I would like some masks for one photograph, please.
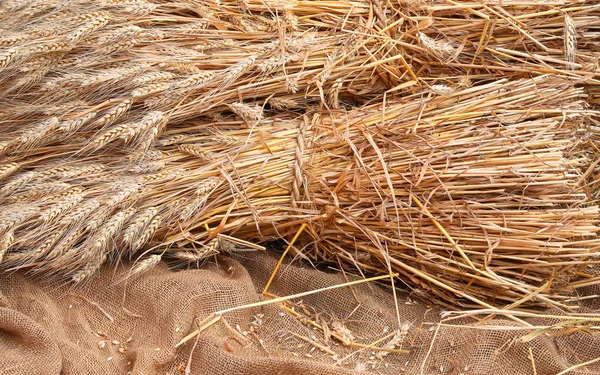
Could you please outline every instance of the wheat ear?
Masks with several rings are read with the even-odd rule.
[[[576,61],[577,39],[577,32],[575,23],[573,19],[569,14],[565,13],[564,18],[564,45],[565,61],[574,64]],[[575,70],[575,65],[570,65],[571,69]]]

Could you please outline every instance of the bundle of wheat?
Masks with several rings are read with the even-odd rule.
[[[59,3],[11,1],[0,4],[0,104],[2,132],[0,136],[0,250],[5,267],[30,269],[82,281],[94,274],[106,260],[145,251],[137,273],[168,257],[193,262],[234,246],[235,239],[266,242],[303,233],[298,248],[306,258],[336,262],[363,270],[400,273],[403,281],[448,304],[473,306],[554,304],[563,307],[572,292],[568,280],[587,276],[579,269],[598,252],[598,210],[587,184],[598,171],[594,149],[598,112],[587,107],[597,87],[597,45],[593,41],[600,18],[599,4],[504,3],[500,5],[393,4],[374,2],[159,2],[109,0],[90,4],[80,1]]]
[[[39,148],[39,157],[28,161],[24,171],[6,179],[1,191],[3,198],[3,236],[12,239],[4,261],[6,265],[71,276],[79,282],[93,274],[110,255],[133,254],[145,248],[165,256],[193,262],[231,244],[213,237],[220,232],[247,240],[268,241],[295,234],[306,223],[303,253],[317,260],[343,261],[360,269],[399,271],[404,279],[444,300],[460,304],[455,295],[484,305],[494,299],[499,305],[535,292],[548,280],[552,287],[537,293],[534,303],[559,303],[570,296],[568,279],[576,276],[585,259],[598,253],[598,207],[591,204],[585,176],[595,169],[586,142],[592,128],[585,125],[599,113],[584,109],[583,90],[551,76],[528,80],[483,85],[449,95],[417,100],[422,94],[341,113],[316,111],[308,116],[251,114],[256,124],[244,129],[247,120],[230,118],[216,122],[195,120],[168,129],[150,150],[142,154],[136,149],[144,142],[139,128],[148,133],[164,124],[165,113],[155,111],[140,120],[122,123],[116,137],[110,129],[96,135],[83,132],[67,144]],[[14,160],[3,168],[8,173],[19,166]],[[143,266],[161,260],[155,254]]]

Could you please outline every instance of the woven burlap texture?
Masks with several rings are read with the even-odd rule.
[[[276,264],[275,254],[252,254],[233,258],[219,257],[198,269],[172,270],[164,265],[139,277],[116,283],[127,275],[129,264],[118,268],[105,268],[97,278],[82,286],[59,285],[18,273],[2,275],[0,283],[0,374],[182,374],[187,371],[192,374],[348,374],[355,373],[398,374],[555,374],[576,364],[592,360],[600,355],[600,338],[582,333],[552,337],[541,335],[530,341],[522,339],[528,331],[501,329],[519,324],[503,318],[495,318],[482,324],[465,319],[439,326],[441,310],[411,300],[407,294],[398,294],[399,315],[408,332],[400,347],[410,350],[410,354],[391,353],[380,357],[372,350],[345,346],[333,339],[328,342],[322,332],[308,328],[306,324],[277,305],[235,311],[225,315],[226,323],[218,322],[176,350],[175,345],[197,327],[198,322],[213,312],[262,300],[260,293]],[[311,295],[296,301],[296,307],[331,327],[341,324],[351,332],[356,342],[369,344],[398,329],[398,320],[391,290],[384,285],[360,284]],[[283,296],[338,284],[347,281],[342,274],[327,273],[293,264],[282,267],[269,292]],[[596,362],[568,374],[600,374],[600,363]],[[552,319],[528,319],[532,325],[551,325]],[[300,336],[329,348],[335,355],[320,350]],[[582,313],[598,307],[597,302],[592,302]]]

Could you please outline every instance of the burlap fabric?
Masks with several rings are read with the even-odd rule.
[[[409,329],[401,347],[410,350],[410,354],[377,355],[369,349],[347,347],[332,338],[328,343],[322,333],[309,328],[300,320],[275,304],[226,314],[227,324],[218,322],[178,349],[173,348],[182,338],[195,329],[198,321],[215,311],[261,300],[260,293],[276,262],[274,254],[252,254],[234,258],[220,257],[198,269],[173,271],[164,266],[123,283],[117,283],[129,269],[127,265],[116,270],[107,267],[95,280],[76,288],[66,285],[52,285],[46,280],[37,280],[20,273],[2,275],[0,286],[0,374],[182,374],[187,372],[193,374],[349,374],[353,373],[412,374],[555,374],[576,364],[592,360],[600,355],[600,338],[584,333],[554,336],[541,335],[529,341],[522,339],[529,331],[509,329],[519,325],[502,317],[480,324],[467,319],[440,326],[440,309],[412,301],[407,294],[399,294],[398,303],[401,321]],[[398,323],[392,292],[383,285],[364,284],[311,295],[295,303],[315,318],[331,327],[341,324],[353,335],[356,342],[369,344],[396,330]],[[323,273],[308,267],[287,265],[282,270],[269,291],[281,296],[343,283],[344,275]],[[600,374],[600,361],[580,368],[568,374]],[[549,325],[553,320],[536,318],[528,320],[533,325]],[[591,312],[599,307],[598,300],[592,298],[584,312]],[[326,353],[299,336],[316,342],[336,354]],[[591,296],[599,290],[587,290]]]

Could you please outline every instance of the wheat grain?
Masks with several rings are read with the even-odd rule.
[[[454,55],[456,51],[454,47],[451,42],[440,40],[435,40],[423,33],[418,33],[419,39],[425,48],[435,56],[442,60],[443,63]]]
[[[227,86],[234,82],[252,66],[253,66],[256,60],[257,56],[255,55],[251,55],[247,58],[239,62],[231,67],[226,69],[225,74],[225,78],[223,82],[224,85]]]
[[[80,82],[85,79],[86,75],[82,73],[68,73],[60,76],[48,79],[45,81],[41,88],[44,91],[50,91],[55,90],[62,87],[62,88],[76,86],[80,86]]]
[[[112,124],[122,116],[130,109],[133,102],[131,98],[127,98],[119,102],[119,104],[115,105],[100,118],[98,119],[98,123],[105,127]]]
[[[214,71],[203,71],[198,73],[194,74],[179,82],[174,83],[171,87],[173,89],[179,89],[183,88],[196,87],[207,83],[214,79],[215,75]]]
[[[144,158],[147,151],[154,145],[156,140],[160,134],[161,130],[158,126],[154,126],[149,130],[146,133],[140,140],[139,144],[136,151],[134,156],[140,159]]]
[[[96,18],[98,18],[106,15],[106,11],[96,11],[88,13],[82,14],[81,14],[71,17],[66,20],[65,21],[66,24],[78,24],[90,21]]]
[[[67,112],[73,112],[77,110],[83,110],[90,107],[88,102],[81,100],[74,99],[62,104],[52,105],[48,104],[40,108],[41,113],[47,116],[63,115]],[[46,82],[52,79],[46,78]]]
[[[11,247],[14,242],[14,232],[12,231],[8,231],[0,236],[0,263],[2,263],[2,261],[5,255]]]
[[[117,212],[107,220],[100,226],[95,225],[94,227],[99,227],[98,231],[86,241],[85,247],[89,248],[92,253],[100,254],[108,250],[112,246],[109,246],[113,241],[115,246],[117,242],[113,239],[117,238],[125,222],[135,214],[136,210],[135,208],[129,208]]]
[[[203,161],[208,162],[215,160],[215,154],[210,151],[206,150],[201,146],[192,144],[186,144],[178,146],[179,150],[199,158]]]
[[[293,58],[287,54],[283,56],[274,56],[262,61],[261,63],[257,64],[257,68],[264,74],[269,74],[279,69],[284,66],[284,65]]]
[[[218,251],[211,251],[211,249],[204,247],[198,250],[183,251],[179,251],[174,254],[174,257],[178,259],[189,263],[198,262],[205,259],[218,254]]]
[[[129,132],[131,132],[130,125],[131,127],[131,123],[128,123],[114,126],[92,139],[87,147],[93,150],[97,150],[101,148],[122,136],[124,136]]]
[[[200,31],[206,30],[209,26],[211,21],[207,20],[199,20],[201,21],[197,21],[180,25],[178,25],[173,28],[173,32],[178,33],[188,34],[189,33],[197,33]]]
[[[69,258],[61,258],[61,254],[62,255],[71,250],[73,246],[81,237],[83,233],[82,228],[78,227],[66,231],[66,234],[62,236],[60,240],[55,242],[52,248],[47,253],[46,257],[46,261],[52,262],[56,265],[62,265]]]
[[[122,8],[123,11],[129,14],[130,17],[142,17],[152,12],[161,5],[153,3],[147,2],[138,2],[140,3],[131,4],[127,6]]]
[[[167,156],[162,151],[155,149],[151,149],[153,150],[149,150],[144,153],[142,159],[148,161],[155,161],[162,160]]]
[[[237,137],[227,134],[220,132],[217,130],[213,130],[209,132],[213,135],[210,139],[214,141],[214,142],[218,144],[222,144],[230,146],[235,145],[240,145],[244,143],[244,140],[238,137]]]
[[[202,208],[208,198],[210,194],[215,188],[221,184],[222,180],[219,178],[213,177],[201,182],[197,188],[195,192],[196,196],[191,202],[181,208],[179,212],[178,219],[181,222],[185,223],[189,221],[193,216],[197,214],[198,210]]]
[[[135,63],[137,64],[129,65],[117,68],[104,70],[94,74],[85,77],[81,82],[81,86],[84,87],[102,83],[106,83],[106,81],[111,81],[116,82],[121,81],[129,77],[136,75],[150,67],[150,64],[146,63]]]
[[[104,27],[109,21],[110,17],[109,13],[105,12],[99,12],[99,13],[87,21],[84,25],[79,27],[75,31],[68,35],[66,37],[70,45],[74,46],[87,36],[92,33]]]
[[[36,178],[39,174],[32,171],[28,171],[15,176],[8,181],[4,185],[0,190],[0,196],[6,196],[12,193],[30,181]]]
[[[62,19],[64,19],[73,18],[75,13],[72,9],[62,9],[45,16],[44,19],[46,21],[56,21]]]
[[[287,93],[289,93],[294,94],[298,92],[299,88],[299,78],[297,77],[288,77],[290,76],[286,77],[285,85],[285,89]]]
[[[59,125],[59,121],[57,117],[51,117],[51,118],[37,125],[35,125],[24,131],[19,137],[15,138],[15,142],[16,144],[14,148],[15,152],[21,151],[29,147],[33,147],[39,144],[43,141],[48,141],[49,134],[56,130]]]
[[[331,87],[329,93],[328,92],[327,102],[330,107],[334,109],[338,109],[339,107],[339,94],[341,90],[343,83],[343,78],[339,78],[334,81],[334,82]]]
[[[15,47],[12,47],[6,50],[7,51],[0,52],[0,72],[10,64],[14,59],[19,51],[19,49]]]
[[[51,194],[46,196],[41,199],[41,203],[52,202],[70,196],[83,193],[84,189],[82,187],[78,186],[72,186],[68,188],[57,193]]]
[[[0,215],[0,234],[3,234],[25,222],[31,218],[35,217],[39,213],[39,209],[35,206],[28,204],[22,204],[18,203],[13,205],[8,209],[3,211]]]
[[[70,184],[62,182],[47,182],[49,183],[44,183],[32,185],[28,186],[27,190],[20,194],[14,194],[8,197],[5,201],[9,202],[30,201],[50,196],[57,197],[56,193],[62,193],[71,189],[72,187]]]
[[[340,56],[342,52],[338,47],[332,51],[332,53],[327,53],[324,66],[319,78],[319,82],[322,84],[327,81],[332,73],[335,66],[333,65]]]
[[[186,74],[193,73],[198,73],[202,70],[194,64],[190,63],[172,62],[161,62],[158,66],[167,70],[171,70],[180,73]]]
[[[349,345],[356,340],[352,332],[340,321],[337,321],[337,320],[332,322],[332,330],[341,337],[342,341],[345,345]]]
[[[443,84],[435,84],[430,87],[433,92],[438,95],[448,96],[449,95],[456,91],[455,89],[447,85]]]
[[[314,33],[303,33],[301,37],[297,37],[287,36],[284,40],[284,44],[286,49],[293,52],[298,53],[309,48],[311,45],[315,44],[316,37]]]
[[[29,47],[26,51],[26,53],[31,54],[40,54],[45,53],[43,54],[54,52],[69,52],[72,48],[69,43],[63,42],[51,42],[47,43],[43,43]]]
[[[20,165],[20,164],[15,162],[11,162],[6,164],[0,165],[0,182],[10,176],[19,169]]]
[[[139,39],[143,42],[156,42],[164,40],[167,36],[168,35],[165,31],[158,29],[145,29],[138,38]]]
[[[95,235],[97,230],[101,227],[113,212],[115,206],[109,206],[107,203],[106,206],[101,206],[97,209],[92,212],[83,225],[82,223],[83,232],[87,233],[87,238]]]
[[[62,237],[63,233],[57,230],[55,230],[44,239],[39,246],[35,247],[31,253],[27,254],[30,261],[34,261],[39,259],[51,251],[54,246],[59,240]]]
[[[142,248],[148,242],[153,238],[157,230],[159,229],[163,222],[163,218],[160,214],[155,216],[152,220],[143,231],[139,237],[133,243],[130,249],[130,251],[134,252]]]
[[[136,86],[144,85],[150,83],[154,83],[176,79],[177,75],[174,73],[166,71],[151,71],[133,79],[131,83]]]
[[[294,108],[298,107],[298,102],[292,99],[290,99],[282,97],[274,97],[270,99],[269,99],[268,103],[272,106],[271,107],[277,110],[281,110],[285,109]]]
[[[165,167],[166,163],[161,160],[154,160],[156,161],[145,162],[141,162],[128,169],[128,171],[133,173],[140,174],[146,174],[155,173],[161,170]]]
[[[158,173],[146,175],[142,176],[140,180],[143,184],[150,183],[155,183],[159,181],[173,181],[184,175],[187,171],[184,169],[177,169],[173,170],[166,170]]]
[[[0,38],[0,46],[4,47],[8,47],[17,44],[21,44],[24,42],[32,40],[36,38],[42,38],[51,35],[51,32],[48,30],[33,30],[28,32],[20,32],[12,33],[6,36]]]
[[[98,172],[104,169],[100,164],[90,164],[92,165],[74,166],[53,166],[44,170],[34,171],[29,171],[22,173],[8,181],[0,191],[0,195],[8,195],[22,188],[32,181],[35,180],[41,181],[52,177],[65,179],[75,177],[82,174]]]
[[[152,141],[162,130],[168,121],[168,117],[164,112],[158,111],[150,111],[140,121],[136,122],[128,123],[127,132],[119,136],[127,143],[142,136],[152,130]]]
[[[78,131],[79,129],[97,116],[97,112],[90,112],[80,116],[63,122],[55,129],[58,131],[64,133],[72,133]]]
[[[97,163],[88,163],[90,164],[74,165],[75,166],[55,167],[43,172],[43,177],[52,177],[58,179],[71,180],[79,177],[88,178],[95,174],[99,174],[106,169],[105,165]]]
[[[111,189],[108,190],[112,192],[110,199],[107,201],[106,206],[111,209],[119,206],[120,205],[125,205],[135,200],[137,195],[143,190],[143,185],[139,183],[134,183],[120,182]]]
[[[165,111],[173,108],[176,104],[181,103],[189,102],[190,98],[188,96],[188,100],[184,101],[186,94],[181,92],[175,92],[172,91],[168,92],[164,92],[156,96],[150,97],[144,99],[144,106],[149,109],[156,110],[161,110]]]
[[[117,44],[127,40],[133,39],[140,35],[144,30],[140,27],[136,25],[126,25],[128,26],[118,28],[114,30],[112,30],[108,33],[101,36],[97,38],[97,43],[102,46],[113,44]]]
[[[142,87],[143,88],[134,89],[131,94],[133,98],[140,98],[159,92],[166,90],[171,86],[171,84],[167,82],[160,82],[152,84]]]
[[[162,259],[162,255],[158,254],[154,254],[149,256],[143,260],[139,261],[134,265],[129,273],[128,277],[132,277],[148,271],[152,269],[158,265]]]
[[[63,216],[59,222],[59,225],[66,225],[70,226],[79,224],[81,220],[89,218],[89,214],[90,215],[101,206],[101,202],[98,198],[88,199],[84,201],[77,207]]]
[[[216,187],[222,183],[222,179],[217,177],[211,177],[200,183],[198,187],[196,188],[195,192],[198,197],[202,198],[206,197],[208,193],[215,189]]]
[[[9,36],[1,37],[0,40],[0,46],[4,47],[6,46],[10,46],[35,37],[36,36],[26,33],[14,33],[16,34],[12,34]]]
[[[393,337],[382,347],[385,349],[392,350],[401,347],[408,335],[411,323],[407,321],[402,323],[400,328],[395,332]],[[376,355],[377,359],[382,359],[387,356],[391,352],[383,351],[379,351]]]
[[[130,38],[132,39],[128,39],[115,43],[106,45],[102,49],[98,51],[98,53],[104,55],[113,54],[120,51],[123,51],[132,47],[138,44],[138,40],[134,38]]]
[[[80,283],[87,279],[88,279],[100,269],[102,265],[106,260],[106,256],[101,255],[96,261],[93,260],[89,262],[81,269],[74,272],[71,277],[71,281],[75,283]]]
[[[574,63],[570,65],[570,69],[576,70],[575,65],[572,65],[576,62],[577,46],[577,31],[575,23],[572,17],[568,13],[564,13],[564,58],[566,62]]]
[[[179,143],[180,143],[194,136],[190,134],[175,134],[177,135],[165,136],[164,136],[160,138],[156,141],[156,145],[159,146],[168,146]]]
[[[79,194],[68,196],[58,202],[40,213],[40,217],[43,222],[49,222],[63,214],[77,205],[84,199],[83,195]]]
[[[125,228],[122,234],[122,242],[125,247],[131,248],[135,242],[141,236],[143,232],[155,216],[158,214],[159,210],[157,207],[149,207],[140,211]]]
[[[298,17],[295,15],[293,11],[285,9],[283,16],[284,23],[286,24],[286,27],[293,31],[298,31],[299,27],[298,28],[299,22]]]
[[[262,107],[254,105],[250,105],[243,103],[233,103],[229,105],[230,109],[248,123],[255,124],[262,120],[263,116],[263,112]]]

